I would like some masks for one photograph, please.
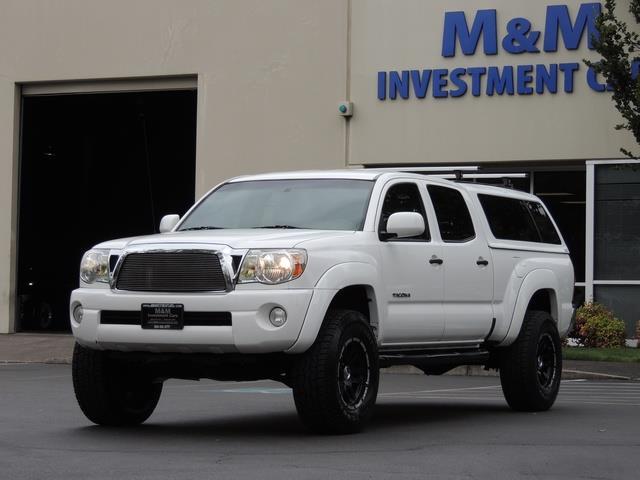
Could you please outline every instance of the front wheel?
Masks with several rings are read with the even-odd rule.
[[[555,323],[549,314],[543,311],[528,311],[525,316],[524,322],[520,333],[516,341],[504,351],[501,357],[500,376],[503,391],[506,401],[512,409],[519,411],[543,411],[549,409],[555,401],[559,390],[562,370],[562,362],[561,343]]]
[[[101,425],[117,426],[134,425],[144,422],[153,412],[159,400],[162,389],[162,383],[154,382],[141,368],[122,362],[116,362],[108,356],[106,352],[90,349],[76,343],[73,354],[72,367],[73,385],[78,403],[85,416],[94,423]]]
[[[358,312],[347,310],[333,310],[328,312],[323,325],[314,344],[298,360],[293,369],[293,393],[298,414],[305,425],[312,430],[323,433],[351,433],[359,431],[371,417],[377,395],[379,376],[377,344],[371,329],[363,315]]]

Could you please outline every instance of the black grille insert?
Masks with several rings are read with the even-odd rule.
[[[184,311],[184,326],[232,326],[232,316],[230,312],[194,312]],[[116,311],[106,310],[100,312],[100,323],[110,325],[141,325],[141,311]]]
[[[117,275],[116,288],[120,290],[150,292],[192,292],[225,291],[227,286],[220,259],[215,252],[148,252],[144,253],[133,253],[126,256]]]

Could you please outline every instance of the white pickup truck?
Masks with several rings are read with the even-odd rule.
[[[161,219],[160,234],[108,241],[95,246],[84,255],[80,269],[80,287],[72,293],[70,303],[71,326],[77,342],[73,358],[73,383],[80,408],[91,421],[105,425],[129,425],[144,422],[154,411],[165,379],[277,380],[291,387],[302,423],[315,431],[348,432],[358,431],[371,416],[378,390],[379,368],[395,365],[413,365],[428,374],[441,374],[459,365],[480,365],[498,369],[507,403],[515,410],[543,411],[555,402],[561,375],[560,339],[571,325],[574,274],[567,248],[551,216],[537,197],[517,191],[414,174],[363,169],[355,170],[278,173],[235,178],[214,187],[181,218],[172,214]]]

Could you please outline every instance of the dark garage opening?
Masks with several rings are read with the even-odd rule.
[[[196,90],[183,90],[23,97],[22,115],[19,229],[18,234],[17,329],[21,331],[69,331],[68,304],[70,291],[77,287],[79,263],[84,252],[95,244],[105,240],[157,232],[160,217],[169,213],[183,214],[195,199]]]

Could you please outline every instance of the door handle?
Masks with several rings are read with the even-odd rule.
[[[480,256],[476,262],[477,265],[482,266],[486,266],[489,264],[488,260],[484,259],[481,257]]]
[[[439,258],[434,255],[430,258],[429,263],[433,265],[434,264],[440,265],[443,264],[443,259]]]

